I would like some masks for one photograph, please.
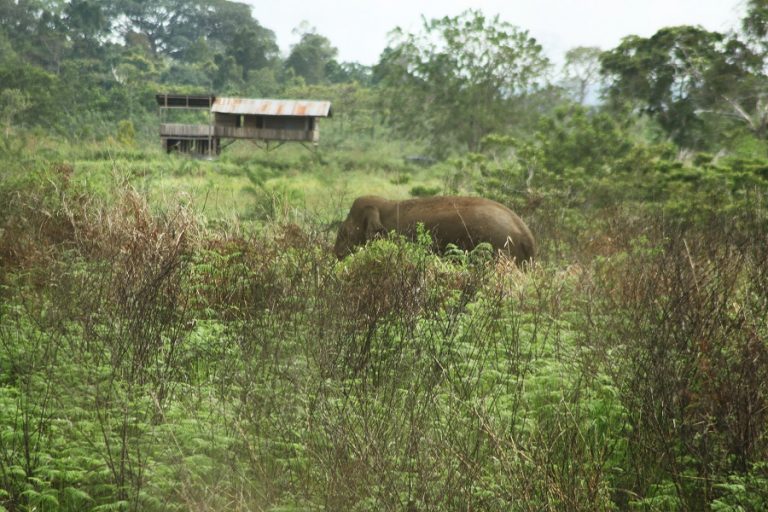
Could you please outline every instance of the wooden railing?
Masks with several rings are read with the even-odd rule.
[[[299,141],[314,142],[319,139],[319,130],[308,131],[304,130],[289,130],[258,128],[217,126],[182,124],[160,124],[160,136],[165,137],[194,138],[202,138],[211,136],[227,138],[278,141]]]
[[[175,124],[160,124],[160,135],[164,137],[185,137],[196,138],[213,136],[212,127],[208,125],[186,124]]]

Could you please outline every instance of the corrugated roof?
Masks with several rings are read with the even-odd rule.
[[[327,117],[331,116],[331,103],[327,101],[297,100],[257,99],[225,97],[217,97],[211,107],[212,112],[233,114],[250,115],[295,116]]]

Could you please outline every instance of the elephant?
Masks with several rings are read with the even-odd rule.
[[[487,242],[498,252],[514,259],[517,264],[532,263],[536,253],[536,245],[533,235],[522,219],[510,209],[495,201],[478,197],[441,196],[395,201],[377,196],[361,196],[354,201],[347,217],[340,225],[334,248],[335,255],[341,260],[356,247],[364,244],[368,241],[392,231],[414,238],[419,222],[430,232],[436,249],[442,252],[448,244],[454,244],[464,250],[470,250],[480,243]]]

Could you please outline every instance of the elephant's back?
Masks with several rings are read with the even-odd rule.
[[[433,197],[404,200],[395,205],[397,215],[405,219],[454,219],[458,217],[475,216],[482,215],[503,220],[520,219],[512,210],[497,202],[486,198],[459,196],[433,196]]]
[[[465,249],[470,249],[482,242],[488,242],[497,249],[507,252],[519,260],[531,260],[535,255],[535,241],[528,227],[518,215],[505,206],[495,201],[483,198],[459,196],[438,196],[429,198],[424,198],[402,201],[396,207],[396,223],[401,230],[412,231],[417,223],[421,222],[436,236],[438,245],[454,243]]]

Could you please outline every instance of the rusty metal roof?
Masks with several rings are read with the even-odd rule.
[[[327,101],[299,100],[255,99],[227,97],[217,97],[211,108],[211,112],[232,114],[249,115],[294,116],[331,117],[331,103]]]

